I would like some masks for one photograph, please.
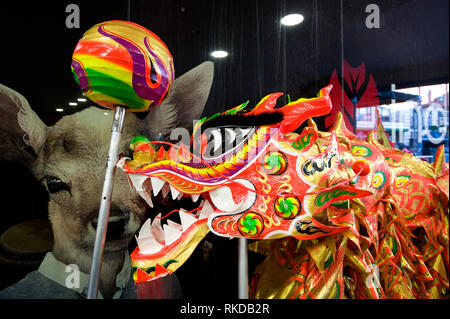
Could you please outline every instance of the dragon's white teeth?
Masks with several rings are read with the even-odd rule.
[[[162,188],[162,194],[165,199],[170,192],[170,189],[169,184],[165,184]]]
[[[160,221],[161,214],[158,214],[156,218],[153,221],[151,227],[152,234],[157,241],[162,242],[164,241],[164,234],[163,230],[161,226],[161,219]]]
[[[140,231],[139,232],[139,236],[135,238],[138,244],[139,248],[139,249],[142,254],[152,254],[157,252],[160,251],[163,246],[163,245],[158,242],[155,238],[152,232],[152,228],[151,221],[149,218],[142,226]]]
[[[200,196],[200,194],[192,194],[191,197],[193,202],[197,202],[197,201]]]
[[[204,201],[203,208],[201,210],[199,218],[198,218],[199,220],[208,218],[211,214],[213,211],[213,209],[209,201]]]
[[[172,195],[172,199],[175,200],[177,198],[180,193],[181,192],[176,189],[171,185],[170,186],[171,193]]]
[[[160,223],[161,217],[161,213],[158,213],[156,217],[154,218],[152,222],[152,226],[157,226],[158,224],[161,225],[161,221]]]
[[[153,201],[152,203],[151,196],[145,196],[144,198],[148,205],[152,208],[154,208]],[[146,192],[145,194],[147,194]]]
[[[136,241],[137,241],[139,247],[140,253],[145,254],[153,254],[159,251],[160,251],[163,246],[154,239],[154,238],[150,236],[148,237],[141,238],[136,237]]]
[[[166,224],[162,227],[164,227],[164,232],[165,244],[166,246],[171,244],[177,240],[181,235],[182,234],[181,231],[178,230],[167,224]]]
[[[202,199],[198,207],[203,207],[206,201],[204,200],[206,199]],[[199,211],[198,211],[199,214],[201,212]],[[197,211],[196,213],[197,215]]]
[[[153,205],[151,191],[152,191],[152,187],[151,182],[149,178],[147,178],[142,184],[142,188],[143,190],[142,195],[140,192],[141,197],[143,197],[150,207],[154,207]]]
[[[151,193],[152,187],[151,182],[149,178],[143,175],[133,174],[129,174],[128,176],[128,180],[132,189],[133,189],[146,201],[149,206],[153,208],[153,203],[151,197]]]
[[[197,219],[191,215],[187,213],[183,210],[180,210],[179,214],[182,226],[183,231],[186,231],[191,225],[197,221]]]
[[[157,195],[165,183],[165,181],[160,179],[161,178],[154,177],[150,177],[152,185],[152,188],[154,196],[158,196]]]
[[[173,228],[178,230],[181,231],[183,230],[182,225],[179,224],[171,220],[167,220],[168,225]]]
[[[177,200],[181,200],[184,194],[181,192],[180,193],[177,197]]]
[[[146,181],[148,177],[144,175],[134,174],[130,174],[127,176],[129,176],[133,185],[137,192],[138,191],[143,191],[143,185],[145,181]]]
[[[145,191],[137,191],[138,194],[146,201],[149,206],[153,208],[154,207],[151,197],[150,193]]]
[[[144,237],[153,236],[151,232],[151,220],[150,218],[146,220],[146,221],[142,226],[139,232],[139,238]]]

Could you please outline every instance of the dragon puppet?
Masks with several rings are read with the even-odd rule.
[[[134,189],[152,206],[155,196],[171,197],[181,203],[187,199],[193,206],[178,209],[180,224],[160,215],[144,223],[137,238],[138,245],[131,255],[135,281],[138,285],[175,271],[189,256],[209,231],[220,236],[251,239],[250,249],[268,256],[254,271],[249,289],[251,298],[448,298],[449,241],[448,234],[448,165],[445,161],[443,146],[439,149],[433,164],[427,163],[376,138],[376,131],[371,132],[365,141],[358,139],[346,128],[341,114],[330,132],[320,132],[311,118],[327,114],[332,108],[329,86],[321,90],[317,98],[296,100],[281,107],[275,107],[281,93],[270,94],[252,109],[248,109],[246,103],[197,122],[189,143],[168,146],[162,141],[151,141],[139,135],[130,142],[133,158],[122,158],[117,165],[127,173]],[[302,131],[294,132],[306,121]]]

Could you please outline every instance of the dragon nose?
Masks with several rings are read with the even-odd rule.
[[[370,172],[370,167],[368,162],[363,160],[358,160],[354,162],[352,167],[353,171],[357,174],[359,173],[360,176],[367,176]]]

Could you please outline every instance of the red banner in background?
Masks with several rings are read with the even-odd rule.
[[[344,116],[345,124],[350,131],[355,132],[356,128],[356,121],[355,112],[356,108],[361,107],[376,106],[380,104],[377,87],[372,74],[367,75],[365,64],[363,63],[357,68],[352,67],[344,60],[343,71],[343,84],[335,68],[328,83],[334,85],[330,95],[332,101],[333,107],[329,115],[325,119],[325,126],[327,130],[335,123],[336,117],[338,112],[341,111]]]

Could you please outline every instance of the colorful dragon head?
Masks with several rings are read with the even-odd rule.
[[[210,230],[219,236],[258,239],[271,239],[291,236],[303,240],[318,238],[349,230],[350,217],[347,213],[350,199],[359,207],[372,206],[384,193],[390,175],[387,164],[378,148],[368,143],[358,140],[345,128],[340,115],[332,133],[319,132],[313,121],[299,134],[293,132],[307,119],[327,114],[331,108],[329,95],[331,85],[320,91],[317,98],[297,100],[275,109],[277,99],[283,94],[277,93],[266,96],[256,107],[249,111],[245,109],[247,103],[203,119],[195,126],[190,145],[183,144],[173,145],[166,151],[163,147],[164,142],[150,141],[140,135],[130,142],[134,153],[132,160],[122,159],[118,165],[127,173],[134,188],[153,207],[153,198],[161,192],[164,198],[170,195],[174,201],[190,196],[199,206],[193,209],[179,209],[180,224],[169,220],[161,227],[161,221],[165,216],[158,215],[153,221],[147,220],[137,236],[138,246],[131,256],[137,282],[150,280],[165,271],[174,271],[187,259],[200,241]],[[231,140],[230,147],[218,152],[219,148]]]

